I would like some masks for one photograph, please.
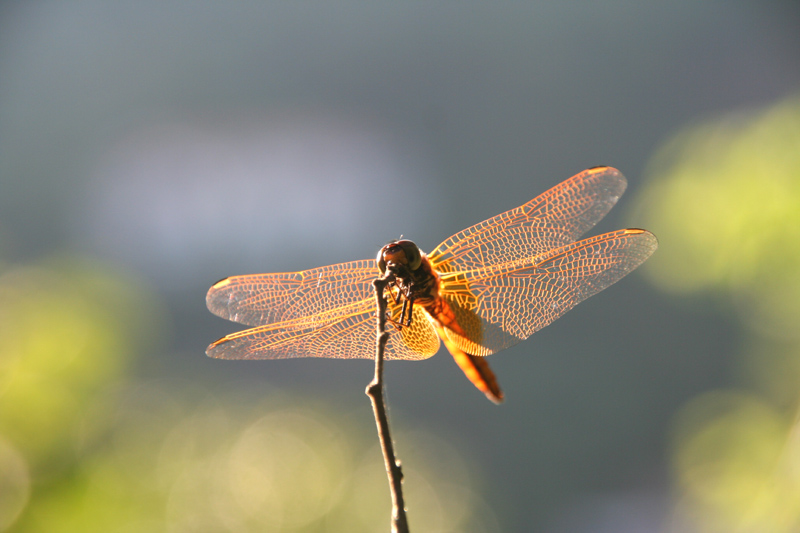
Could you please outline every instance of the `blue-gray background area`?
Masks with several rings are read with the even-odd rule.
[[[4,263],[26,263],[64,251],[107,263],[143,281],[161,301],[169,324],[159,349],[137,355],[130,380],[176,377],[205,384],[254,380],[266,391],[275,388],[309,394],[349,410],[362,408],[365,431],[373,424],[363,390],[373,372],[370,362],[306,359],[252,363],[219,362],[203,355],[207,343],[238,328],[206,311],[204,293],[218,279],[234,274],[289,271],[372,257],[386,241],[404,235],[428,251],[453,233],[520,204],[587,167],[612,164],[629,178],[628,192],[593,232],[637,224],[624,216],[657,147],[680,128],[716,114],[768,104],[800,88],[800,11],[796,2],[393,2],[31,2],[0,4],[0,254]],[[660,519],[670,487],[666,449],[670,417],[687,398],[728,380],[728,354],[737,339],[736,327],[715,311],[688,313],[634,274],[522,343],[490,359],[508,400],[498,408],[468,384],[445,351],[422,363],[389,363],[386,370],[393,421],[439,433],[482,468],[480,491],[505,531],[589,531],[603,513],[622,512],[631,531]]]

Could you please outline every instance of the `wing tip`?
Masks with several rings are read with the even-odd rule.
[[[602,174],[605,173],[616,174],[623,175],[617,168],[607,165],[597,165],[599,166],[594,166],[587,168],[584,172],[588,175]]]
[[[207,292],[205,300],[207,308],[213,313],[223,318],[230,319],[230,313],[228,307],[228,293],[221,291],[231,283],[232,278],[228,277],[220,280],[211,286]]]
[[[625,191],[627,187],[627,180],[620,170],[614,167],[605,165],[601,165],[588,168],[576,176],[582,179],[588,179],[594,177],[606,176],[608,180],[607,186],[610,187],[608,191],[613,197],[614,204]]]
[[[227,335],[213,342],[207,347],[205,352],[207,356],[212,358],[219,359],[223,359],[224,357],[218,348],[231,340]]]
[[[653,250],[657,249],[659,243],[657,236],[648,230],[639,228],[627,228],[623,230],[626,235],[640,235],[650,241],[653,247]]]
[[[212,285],[209,291],[213,290],[217,290],[231,283],[231,277],[228,277],[221,279]]]
[[[222,289],[227,286],[231,283],[231,278],[227,277],[220,280],[213,284],[208,290],[206,296],[206,300],[209,301],[214,296],[216,292]]]

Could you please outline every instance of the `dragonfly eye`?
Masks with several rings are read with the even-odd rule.
[[[388,245],[381,248],[378,253],[376,259],[376,263],[381,273],[384,274],[386,270],[386,263],[384,259],[384,252]]]
[[[405,255],[405,263],[409,269],[413,271],[418,269],[422,262],[421,253],[418,247],[414,242],[407,240],[401,240],[396,243],[397,246],[401,247]]]
[[[402,266],[409,270],[413,271],[420,267],[422,262],[420,249],[412,241],[404,240],[400,240],[385,245],[379,252],[376,258],[376,262],[381,272],[385,273],[387,266],[390,268],[398,266]]]

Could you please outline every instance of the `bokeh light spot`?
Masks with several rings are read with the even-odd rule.
[[[652,177],[637,206],[636,221],[659,236],[661,250],[642,271],[667,291],[686,293],[700,290],[721,292],[732,297],[737,311],[747,324],[768,335],[787,338],[800,337],[800,278],[797,266],[800,262],[800,110],[800,97],[795,96],[758,112],[739,113],[693,126],[675,136],[652,160],[649,172]]]
[[[676,421],[676,433],[675,468],[680,486],[685,490],[698,521],[709,531],[729,531],[746,526],[748,531],[788,532],[798,525],[800,517],[800,472],[796,467],[800,453],[787,437],[793,433],[791,420],[755,395],[723,391],[715,391],[695,398],[683,408]]]

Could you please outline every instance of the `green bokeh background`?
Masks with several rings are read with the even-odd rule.
[[[0,532],[386,531],[390,499],[365,388],[373,372],[369,362],[314,360],[229,362],[206,359],[204,346],[236,327],[210,315],[202,301],[207,288],[221,277],[243,273],[296,270],[367,257],[400,233],[429,250],[452,233],[520,204],[585,167],[609,163],[628,175],[629,191],[596,231],[643,226],[659,236],[660,249],[641,269],[520,345],[490,359],[508,399],[494,407],[470,386],[444,352],[425,362],[387,364],[388,397],[398,453],[404,465],[410,521],[413,531],[658,532],[792,532],[800,530],[800,47],[798,5],[790,2],[655,2],[447,4],[102,2],[0,3]]]

